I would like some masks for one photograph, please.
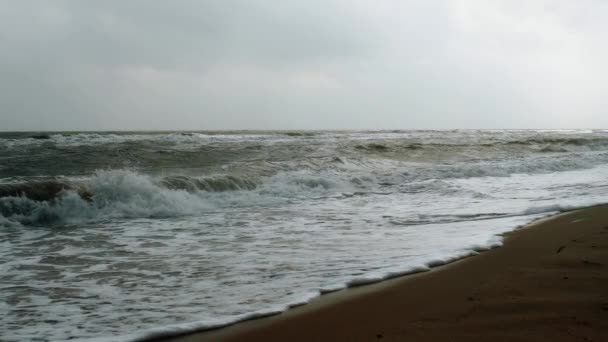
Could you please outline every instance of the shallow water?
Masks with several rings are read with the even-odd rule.
[[[398,131],[390,132],[223,132],[0,134],[0,284],[4,300],[0,302],[0,340],[54,340],[98,338],[105,340],[128,340],[165,331],[180,331],[223,324],[301,304],[323,292],[421,270],[501,244],[500,234],[548,214],[577,207],[608,202],[608,133],[604,131]]]

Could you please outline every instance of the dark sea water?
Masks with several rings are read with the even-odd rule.
[[[221,325],[302,304],[322,293],[417,271],[501,245],[500,235],[532,220],[564,210],[608,202],[608,130],[541,131],[454,131],[236,132],[0,133],[0,314],[0,341],[91,339],[114,341]]]

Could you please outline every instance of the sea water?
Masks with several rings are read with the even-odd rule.
[[[234,132],[0,133],[0,341],[89,339],[119,341],[220,326],[253,317],[284,311],[324,293],[419,271],[501,245],[501,235],[533,220],[561,211],[608,202],[608,132],[600,130],[546,131],[456,131]]]

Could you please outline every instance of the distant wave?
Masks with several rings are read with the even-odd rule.
[[[132,132],[128,133],[106,132],[33,133],[8,133],[0,134],[0,146],[21,146],[49,144],[54,144],[60,146],[92,146],[102,144],[120,144],[132,142],[155,142],[163,144],[197,144],[221,141],[280,141],[284,139],[307,139],[311,138],[330,139],[377,140],[368,144],[361,144],[359,148],[369,147],[373,149],[374,145],[394,145],[414,148],[421,147],[459,146],[496,147],[514,145],[527,146],[546,145],[608,147],[608,136],[604,130],[597,131],[552,131],[548,132],[512,131],[481,131],[476,133],[485,133],[472,140],[466,138],[473,133],[465,131],[397,131],[350,132],[346,131],[339,132],[325,131],[279,131],[185,132]]]
[[[385,145],[387,144],[374,143],[370,143],[370,144],[363,145],[359,145],[355,146],[356,149],[372,151],[377,151],[375,152],[381,151],[385,151],[389,150],[389,146]]]
[[[595,137],[581,138],[565,137],[561,138],[551,137],[544,137],[540,138],[529,138],[521,140],[509,141],[502,144],[509,145],[563,145],[586,146],[608,146],[608,137]]]
[[[422,143],[406,141],[395,141],[387,140],[355,145],[353,149],[364,152],[373,153],[393,152],[397,153],[401,151],[427,150],[429,153],[433,151],[441,151],[458,150],[465,151],[469,150],[474,151],[480,151],[484,149],[490,149],[499,150],[507,148],[520,147],[524,153],[526,148],[533,152],[558,153],[574,152],[584,148],[593,151],[597,151],[608,150],[608,137],[604,138],[527,138],[519,140],[513,140],[490,142],[470,143],[466,142],[450,143],[426,142]]]
[[[294,137],[308,137],[315,136],[319,134],[318,132],[300,131],[296,131],[292,132],[287,132],[283,133],[284,135]]]

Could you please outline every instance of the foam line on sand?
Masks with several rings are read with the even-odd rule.
[[[376,284],[348,289],[320,297],[309,304],[275,316],[243,322],[226,328],[192,334],[165,340],[182,342],[203,341],[542,341],[608,341],[608,205],[568,212],[536,223],[507,235],[504,246],[423,273],[402,277]]]

